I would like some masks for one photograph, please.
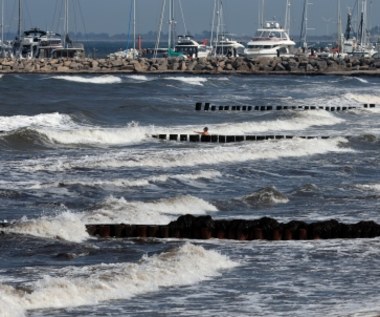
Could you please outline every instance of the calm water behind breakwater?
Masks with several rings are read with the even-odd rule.
[[[317,241],[245,242],[222,240],[195,241],[163,240],[148,241],[89,238],[83,225],[91,223],[165,224],[183,214],[208,214],[217,219],[273,217],[282,222],[293,220],[315,221],[334,218],[349,223],[365,220],[380,222],[379,122],[380,108],[351,110],[346,112],[308,111],[246,112],[195,112],[194,107],[196,101],[207,101],[219,105],[302,105],[359,106],[364,102],[380,104],[380,78],[312,77],[125,75],[117,76],[57,75],[3,75],[0,79],[2,97],[0,109],[0,160],[2,175],[0,182],[0,218],[12,223],[0,237],[0,316],[298,316],[375,316],[379,314],[380,239]],[[330,135],[330,139],[309,140],[300,138],[235,144],[204,144],[161,141],[150,137],[157,133],[191,133],[206,126],[214,134],[249,134]]]

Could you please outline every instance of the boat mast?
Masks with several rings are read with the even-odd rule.
[[[4,57],[4,23],[4,0],[1,0],[1,57]]]
[[[23,10],[23,5],[22,0],[19,0],[18,11],[18,17],[19,15],[18,24],[18,30],[17,32],[19,40],[21,40],[22,30],[22,22],[23,18],[22,14]]]
[[[310,5],[309,0],[304,0],[303,12],[302,17],[301,30],[300,37],[301,47],[306,50],[307,48],[307,34],[309,29],[308,26],[308,6]]]
[[[175,44],[175,26],[176,22],[174,16],[174,0],[169,0],[169,28],[168,37],[169,35],[168,42],[168,48],[174,50]]]
[[[136,57],[136,2],[137,1],[133,0],[133,55],[132,55],[134,60]]]
[[[285,21],[284,28],[288,35],[289,33],[290,35],[290,14],[291,0],[287,0],[285,14]]]
[[[161,14],[160,18],[159,27],[158,29],[156,42],[155,46],[154,53],[153,57],[156,58],[159,46],[161,33],[163,22],[164,16],[164,12],[166,5],[166,0],[163,0],[161,10]]]
[[[337,23],[337,42],[338,50],[339,54],[342,50],[343,44],[342,28],[341,11],[341,5],[340,0],[337,0],[337,18],[338,16]]]
[[[263,27],[264,25],[264,18],[265,4],[265,0],[261,0],[261,6],[259,2],[259,11],[258,9],[259,17],[259,28]]]
[[[363,47],[367,44],[368,40],[367,35],[367,0],[362,0],[361,16],[360,29],[360,34],[359,32],[360,39],[360,43],[361,47]]]
[[[68,42],[68,23],[69,25],[68,16],[68,0],[64,0],[64,36],[63,40],[64,44],[63,46],[66,48],[67,48]]]
[[[217,6],[218,0],[214,0],[214,5],[213,10],[211,30],[210,39],[210,45],[213,46],[214,41],[214,37],[216,22],[216,18]]]

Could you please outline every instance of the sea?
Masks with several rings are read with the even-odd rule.
[[[325,76],[192,75],[186,74],[1,74],[0,79],[0,221],[8,225],[0,230],[0,317],[150,316],[155,317],[215,316],[222,317],[275,316],[298,317],[371,317],[380,316],[380,238],[289,241],[196,240],[143,238],[104,238],[89,236],[84,225],[109,223],[144,224],[167,224],[182,215],[209,215],[214,219],[257,219],[268,216],[282,223],[296,220],[311,222],[333,219],[346,223],[372,220],[380,224],[380,77]],[[154,134],[192,134],[206,126],[211,134],[236,135],[293,135],[293,139],[287,139],[225,143],[204,143],[153,139]],[[306,110],[240,111],[195,111],[195,102],[227,106],[295,106],[352,107],[347,111]],[[320,136],[311,140],[304,136]],[[371,103],[377,107],[364,108]]]

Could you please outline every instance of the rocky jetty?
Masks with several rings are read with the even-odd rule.
[[[380,225],[372,221],[362,221],[355,224],[347,224],[339,222],[334,219],[323,221],[310,223],[294,220],[287,223],[281,223],[272,218],[265,217],[255,220],[236,219],[232,220],[215,220],[208,216],[194,216],[189,214],[181,216],[176,220],[171,222],[167,225],[139,225],[117,224],[100,224],[86,225],[89,235],[107,238],[111,237],[118,238],[146,238],[150,237],[159,238],[211,239],[209,238],[243,240],[304,240],[327,239],[343,239],[374,238],[380,236]]]
[[[56,59],[12,59],[8,58],[0,59],[0,73],[179,73],[202,74],[308,74],[312,75],[325,74],[349,75],[354,74],[380,75],[380,59],[370,58],[361,58],[347,57],[343,58],[323,57],[307,57],[302,55],[293,57],[259,58],[254,59],[243,57],[222,57],[202,58],[183,60],[176,58],[141,58],[135,59],[115,58],[93,59],[89,58],[79,59],[68,59],[64,58]]]

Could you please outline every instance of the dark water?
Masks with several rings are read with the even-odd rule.
[[[380,108],[364,109],[362,103],[380,103],[380,79],[344,77],[294,77],[133,75],[107,76],[3,75],[0,79],[1,98],[0,129],[0,218],[12,223],[0,237],[0,316],[375,316],[379,315],[380,239],[319,241],[247,242],[220,240],[199,241],[98,239],[87,236],[85,223],[104,223],[165,224],[183,214],[210,215],[215,218],[258,218],[267,215],[281,221],[297,220],[314,221],[334,218],[349,223],[365,220],[380,222],[379,122]],[[206,144],[160,141],[150,136],[157,133],[191,133],[205,126],[214,134],[240,134],[329,135],[329,139],[296,139],[224,144]],[[222,105],[301,105],[358,106],[359,109],[344,112],[310,111],[237,112],[195,112],[194,105],[198,101]]]

